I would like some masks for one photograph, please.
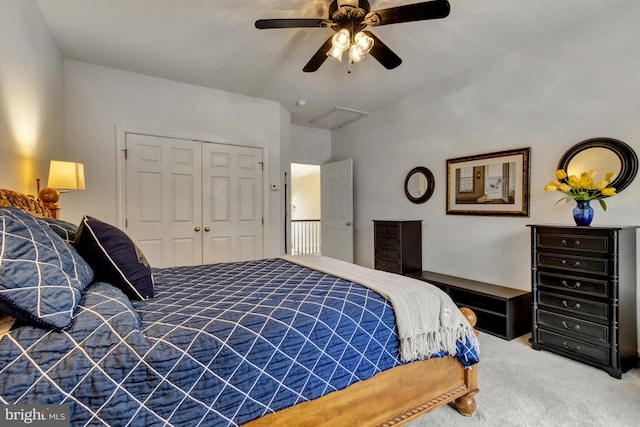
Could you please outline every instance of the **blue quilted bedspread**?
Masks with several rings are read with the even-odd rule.
[[[121,291],[106,283],[96,283],[87,288],[70,329],[58,332],[27,326],[16,327],[0,341],[0,402],[5,404],[28,403],[48,404],[69,403],[73,425],[146,426],[162,425],[189,426],[221,426],[242,424],[268,413],[329,393],[402,363],[398,357],[398,343],[391,306],[377,294],[361,286],[278,259],[269,259],[249,262],[155,269],[156,296],[148,300],[131,303]],[[467,343],[459,343],[457,356],[466,366],[478,360],[476,350]]]

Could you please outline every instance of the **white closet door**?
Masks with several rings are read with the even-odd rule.
[[[126,231],[141,249],[152,266],[157,267],[165,267],[179,265],[194,265],[202,263],[202,209],[201,142],[194,141],[128,133],[126,137],[127,158],[126,163]]]
[[[262,149],[258,148],[219,144],[203,144],[202,168],[203,180],[203,239],[203,263],[210,263],[251,260],[263,258],[263,192]]]

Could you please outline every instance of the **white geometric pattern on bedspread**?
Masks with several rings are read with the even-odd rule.
[[[393,314],[390,305],[375,293],[363,287],[280,260],[272,260],[155,270],[157,296],[131,304],[123,293],[110,285],[98,283],[87,289],[71,328],[61,333],[24,326],[14,330],[0,341],[0,402],[5,403],[71,403],[72,425],[134,425],[217,426],[242,424],[260,416],[322,395],[400,364]],[[460,345],[458,357],[474,363],[474,349]],[[49,349],[46,358],[41,349]]]

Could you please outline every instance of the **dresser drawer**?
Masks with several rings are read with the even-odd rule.
[[[594,252],[606,254],[609,252],[609,243],[608,236],[604,235],[578,235],[564,234],[546,233],[542,232],[538,234],[538,247],[543,248],[567,250],[574,250]]]
[[[542,271],[538,271],[538,286],[576,292],[586,295],[590,295],[600,297],[609,297],[610,293],[610,289],[609,282],[605,280],[588,279],[575,276],[556,274]]]
[[[392,249],[396,248],[397,249],[400,245],[400,239],[396,236],[385,236],[375,235],[375,247],[380,248],[388,248]]]
[[[399,233],[399,226],[397,222],[376,222],[374,226],[374,234],[377,236],[384,236],[397,237]]]
[[[586,273],[602,275],[609,275],[608,260],[606,259],[584,257],[542,252],[538,252],[538,264],[539,268],[551,268],[574,272],[577,273]]]
[[[384,260],[391,261],[396,263],[400,261],[400,251],[396,249],[391,249],[385,248],[379,247],[381,248],[375,248],[375,260]]]
[[[586,316],[600,320],[608,320],[609,314],[609,305],[607,304],[572,297],[565,295],[556,294],[540,291],[538,297],[538,303],[539,305],[561,310],[566,313]]]
[[[383,260],[379,259],[375,259],[375,269],[399,274],[401,273],[400,264],[397,262]]]
[[[595,345],[589,344],[582,341],[541,329],[538,329],[537,340],[538,344],[556,348],[563,351],[563,352],[573,354],[605,365],[609,365],[610,359],[609,349]]]
[[[599,345],[609,345],[609,329],[607,326],[589,322],[574,318],[550,312],[543,310],[539,310],[537,320],[539,327],[549,329],[555,329],[571,335],[579,339]]]

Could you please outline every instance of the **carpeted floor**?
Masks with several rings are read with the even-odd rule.
[[[476,396],[477,409],[473,416],[465,417],[459,414],[452,405],[440,408],[408,424],[409,427],[446,426],[522,426],[585,427],[590,426],[623,427],[640,425],[640,367],[630,370],[619,380],[613,378],[603,371],[548,352],[532,350],[528,342],[530,335],[507,341],[482,333],[479,337],[481,356],[479,375],[479,392]]]

